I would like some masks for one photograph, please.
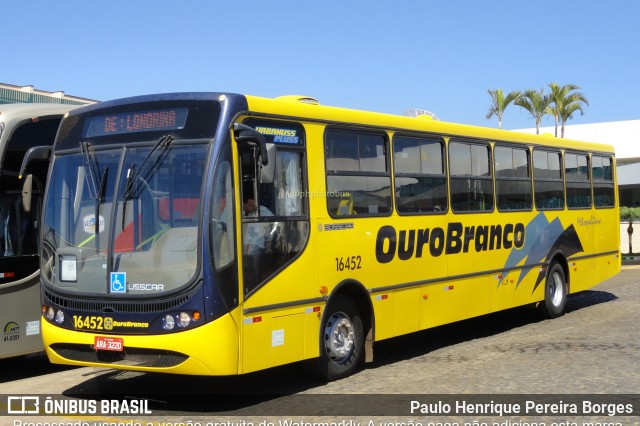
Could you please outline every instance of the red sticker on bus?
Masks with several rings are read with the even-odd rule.
[[[117,352],[123,351],[124,346],[122,338],[114,338],[110,337],[96,336],[94,342],[94,349],[96,350],[119,351]]]

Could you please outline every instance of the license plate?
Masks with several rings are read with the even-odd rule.
[[[94,349],[96,350],[119,351],[123,351],[123,347],[124,347],[122,338],[114,338],[110,337],[96,336],[94,342]]]

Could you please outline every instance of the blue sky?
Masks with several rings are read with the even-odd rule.
[[[2,2],[0,82],[15,85],[33,85],[38,89],[101,100],[151,93],[186,91],[212,91],[235,92],[268,97],[295,94],[314,96],[323,104],[398,114],[409,108],[422,108],[434,112],[443,120],[497,128],[497,119],[484,119],[491,100],[486,90],[500,87],[505,91],[542,88],[551,82],[579,84],[590,103],[583,116],[577,115],[569,124],[640,119],[640,2],[633,0],[535,0],[479,0],[365,1],[331,0],[319,1],[113,0],[106,2],[74,0],[9,0]],[[504,128],[534,127],[534,122],[521,107],[510,106],[504,116]]]

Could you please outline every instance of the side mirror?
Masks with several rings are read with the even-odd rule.
[[[33,179],[33,175],[29,174],[25,178],[22,191],[22,202],[25,212],[31,212],[32,191]]]
[[[31,162],[36,160],[47,161],[49,160],[51,153],[51,146],[36,146],[29,149],[26,153],[23,159],[20,169],[19,175],[19,179],[21,179],[28,166]]]
[[[257,144],[259,148],[262,165],[265,166],[269,163],[268,153],[266,140],[263,135],[254,129],[246,125],[239,123],[233,123],[233,129],[235,137],[237,142],[252,142]]]

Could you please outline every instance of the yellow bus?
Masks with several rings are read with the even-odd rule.
[[[31,148],[46,145],[47,151],[53,143],[58,126],[64,114],[73,107],[72,105],[50,104],[23,104],[0,104],[0,324],[2,328],[0,342],[0,358],[4,358],[44,351],[40,330],[40,320],[41,316],[38,247],[38,228],[40,221],[40,203],[47,175],[48,162],[35,160],[31,162],[32,202],[34,208],[28,211],[23,208],[21,199],[22,183],[19,179],[21,163]]]
[[[330,380],[347,376],[372,357],[374,342],[521,305],[535,305],[549,319],[563,314],[568,294],[588,289],[620,271],[614,151],[611,146],[319,105],[314,99],[302,97],[264,98],[222,93],[183,93],[134,97],[73,110],[62,123],[53,150],[42,225],[42,331],[47,354],[53,363],[196,375],[235,375],[314,358],[322,375]]]

